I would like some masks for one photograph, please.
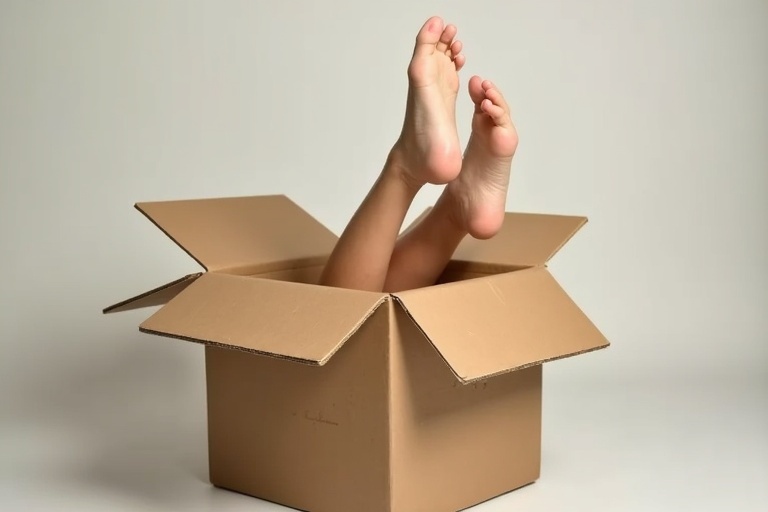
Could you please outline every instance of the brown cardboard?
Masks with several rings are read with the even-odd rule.
[[[337,238],[334,234],[302,210],[286,197],[281,195],[261,196],[256,200],[250,197],[141,203],[136,204],[137,208],[202,266],[208,271],[222,271],[244,275],[267,271],[322,263],[335,245]]]
[[[119,312],[144,307],[157,306],[165,304],[182,291],[196,279],[202,275],[199,271],[198,273],[190,274],[171,282],[121,302],[108,307],[104,309],[104,313],[108,313]]]
[[[192,275],[104,310],[108,313],[171,300],[141,325],[141,331],[205,344],[208,402],[210,476],[212,484],[304,510],[335,512],[457,511],[537,480],[540,467],[541,401],[541,363],[606,347],[609,343],[560,287],[545,266],[548,261],[586,221],[583,217],[508,213],[501,233],[490,241],[464,240],[436,286],[390,294],[324,287],[314,284],[337,238],[283,195],[261,197],[142,203],[136,206],[209,272]]]
[[[199,278],[195,284],[139,326],[145,332],[222,346],[314,364],[324,364],[355,331],[385,298],[386,294],[214,273],[208,273]]]
[[[460,381],[468,382],[605,347],[606,342],[603,336],[566,294],[544,267],[534,267],[523,270],[403,292],[394,295],[424,334],[433,344]]]
[[[454,262],[465,262],[488,267],[502,267],[509,266],[522,267],[546,264],[559,250],[587,221],[585,217],[542,214],[518,213],[506,213],[503,229],[495,236],[488,240],[477,240],[467,236],[452,257]]]

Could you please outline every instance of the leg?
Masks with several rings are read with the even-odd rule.
[[[408,173],[397,163],[398,157],[390,155],[380,176],[350,221],[333,250],[323,271],[320,281],[322,285],[373,291],[382,291],[393,248],[406,213],[421,184],[409,178]]]
[[[433,17],[427,21],[417,35],[413,57],[408,69],[409,87],[405,119],[401,135],[390,153],[382,173],[346,228],[329,259],[320,280],[323,285],[378,291],[383,289],[394,246],[405,215],[420,187],[427,183],[447,183],[455,178],[461,167],[461,154],[455,123],[455,102],[458,90],[458,71],[464,63],[460,41],[454,41],[456,26],[445,26],[441,18]]]
[[[427,286],[434,284],[444,269],[458,245],[467,233],[466,229],[456,218],[455,213],[458,207],[453,197],[444,191],[433,208],[426,216],[397,240],[391,259],[383,291],[393,292]]]
[[[475,76],[469,81],[469,94],[475,106],[472,122],[472,134],[466,150],[461,171],[457,179],[448,184],[435,206],[418,224],[399,239],[393,252],[384,290],[393,291],[422,287],[433,284],[442,272],[462,238],[468,233],[477,239],[491,238],[501,227],[504,217],[511,162],[517,147],[518,138],[509,114],[509,109],[502,95],[491,82]]]

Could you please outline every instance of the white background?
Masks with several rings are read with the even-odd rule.
[[[202,348],[139,334],[137,326],[149,310],[102,317],[100,308],[195,270],[197,266],[131,207],[135,201],[238,195],[285,193],[338,234],[372,183],[400,129],[407,83],[405,73],[414,35],[428,15],[439,14],[458,25],[467,58],[462,87],[475,72],[496,81],[512,104],[521,139],[508,201],[508,210],[588,215],[592,221],[552,260],[551,271],[613,343],[608,350],[550,364],[545,371],[543,478],[534,485],[477,507],[477,511],[555,511],[765,510],[768,503],[768,79],[768,4],[763,0],[413,1],[26,1],[0,2],[0,510],[284,510],[273,505],[208,486]],[[463,91],[458,109],[461,140],[467,137],[471,102]],[[417,198],[410,218],[434,201],[440,189],[430,187]]]

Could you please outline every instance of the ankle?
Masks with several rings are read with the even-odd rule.
[[[391,150],[388,156],[384,170],[384,174],[401,181],[407,189],[414,197],[418,192],[427,182],[417,179],[407,163],[406,152],[399,140]]]
[[[434,211],[444,219],[445,225],[453,231],[458,232],[467,233],[467,222],[465,217],[466,207],[465,203],[466,195],[457,190],[461,185],[455,180],[446,186],[434,207]]]

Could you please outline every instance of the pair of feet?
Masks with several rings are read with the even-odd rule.
[[[408,67],[409,89],[403,130],[390,155],[393,165],[411,187],[419,188],[427,183],[447,184],[442,200],[450,205],[450,214],[454,222],[475,238],[490,238],[500,229],[504,216],[511,163],[518,143],[517,133],[510,117],[509,108],[501,93],[491,81],[473,75],[468,84],[469,95],[474,105],[471,134],[463,159],[455,123],[455,108],[459,85],[458,73],[465,63],[461,40],[456,40],[457,28],[453,25],[445,25],[441,18],[433,17],[426,22],[417,35],[413,57]]]

